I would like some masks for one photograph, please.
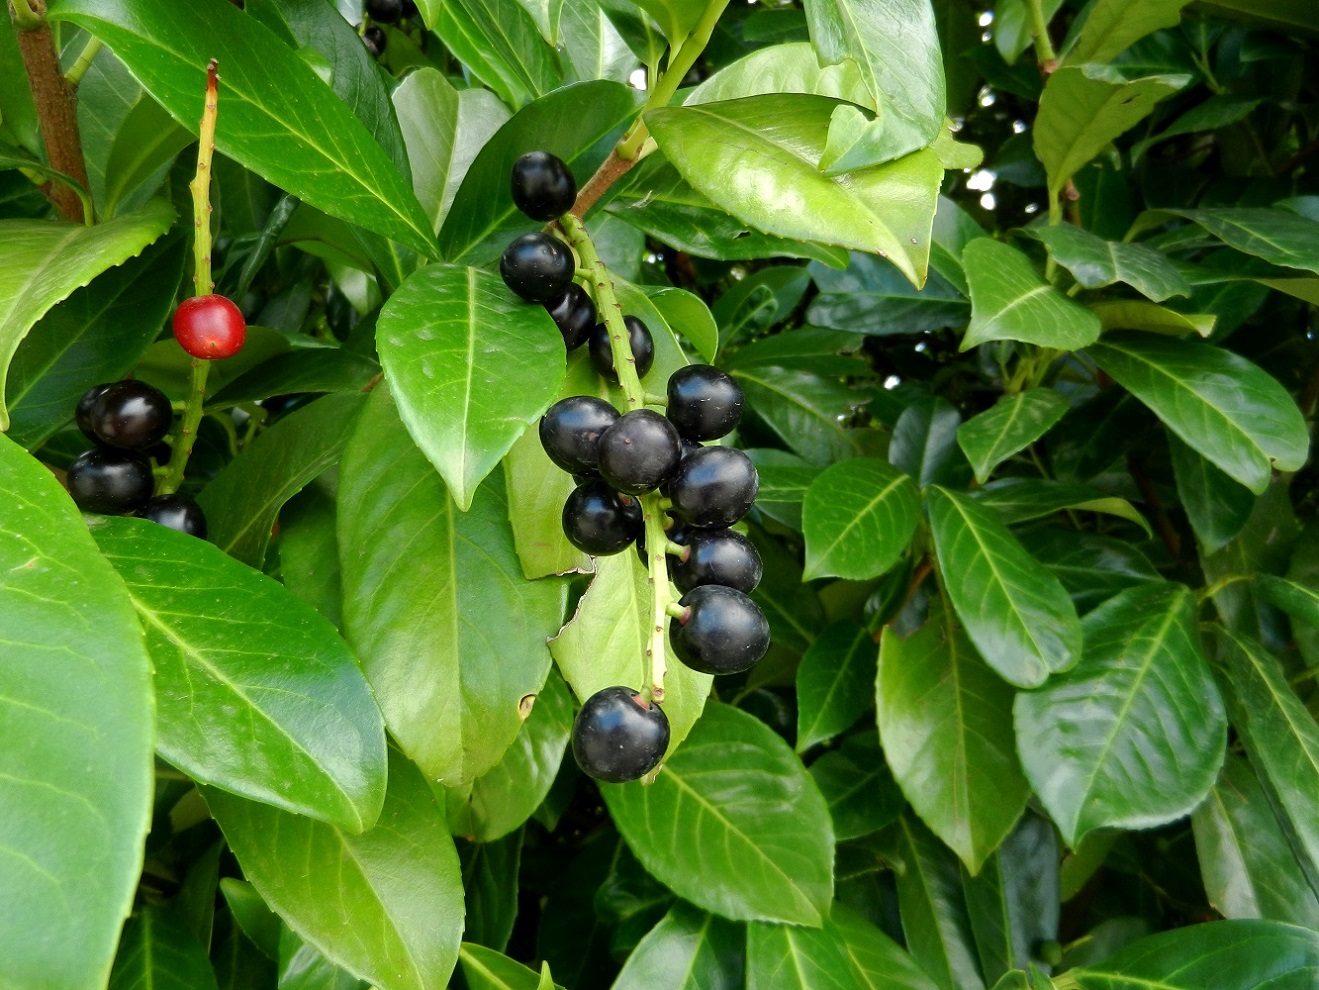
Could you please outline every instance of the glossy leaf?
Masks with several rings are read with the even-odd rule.
[[[1072,597],[1078,611],[1085,612],[1125,588],[1149,581],[1163,581],[1162,577],[1141,551],[1127,541],[1098,534],[1053,528],[1023,534],[1023,543],[1034,557],[1059,579]]]
[[[515,443],[503,460],[505,483],[508,490],[517,493],[516,503],[510,505],[509,518],[523,572],[528,580],[576,571],[585,573],[591,570],[590,558],[571,544],[564,535],[561,522],[564,503],[575,487],[574,479],[550,460],[541,443],[537,429],[527,429]]]
[[[1319,726],[1290,686],[1278,661],[1252,639],[1223,631],[1218,635],[1227,665],[1234,728],[1238,731],[1254,766],[1273,795],[1280,817],[1312,886],[1319,867]]]
[[[553,50],[540,38],[535,22],[516,0],[455,0],[437,5],[439,13],[431,20],[431,27],[448,48],[484,83],[512,107],[517,108],[549,92],[560,80]]]
[[[867,836],[895,822],[906,803],[880,750],[877,733],[859,732],[844,739],[841,748],[827,752],[811,764],[810,771],[828,805],[836,838],[840,841]]]
[[[310,205],[431,255],[435,249],[428,223],[408,184],[354,113],[323,84],[313,69],[274,34],[223,0],[202,0],[184,5],[153,4],[145,7],[133,0],[73,0],[60,4],[52,16],[84,28],[110,46],[147,90],[183,126],[191,131],[198,127],[200,96],[209,59],[218,59],[222,80],[215,149]]]
[[[78,400],[90,385],[122,378],[157,334],[170,312],[182,273],[184,254],[181,240],[166,237],[145,248],[140,255],[106,272],[44,314],[18,346],[9,369],[5,400],[11,417],[9,438],[33,450],[71,419]]]
[[[923,396],[908,404],[894,425],[888,452],[889,461],[916,481],[922,490],[932,484],[948,484],[960,487],[971,479],[971,468],[956,442],[956,433],[962,422],[960,411],[950,402],[939,396]]]
[[[836,933],[827,926],[817,929],[754,922],[747,926],[747,943],[746,958],[748,990],[852,990],[857,986],[850,962]]]
[[[1217,551],[1240,533],[1248,520],[1255,503],[1255,496],[1174,435],[1168,438],[1169,448],[1178,495],[1200,545],[1207,554]]]
[[[1209,901],[1226,919],[1259,918],[1288,922],[1312,929],[1319,928],[1319,899],[1308,885],[1291,847],[1269,804],[1268,796],[1248,761],[1230,754],[1217,783],[1192,816],[1197,856]]]
[[[459,864],[445,820],[419,772],[395,753],[390,758],[388,791],[378,826],[363,835],[349,835],[335,827],[205,787],[203,795],[249,880],[289,926],[332,961],[383,990],[439,990],[447,985],[458,954],[464,914]]]
[[[343,457],[338,493],[338,531],[343,577],[345,632],[356,649],[392,736],[432,781],[455,787],[475,779],[498,763],[523,723],[522,699],[540,691],[551,662],[544,642],[558,627],[564,605],[563,581],[526,582],[514,550],[502,482],[497,477],[480,488],[468,513],[459,511],[430,464],[404,431],[387,390],[378,386],[364,410]]]
[[[543,307],[529,305],[514,296],[497,276],[472,268],[436,264],[417,272],[394,294],[381,312],[377,332],[378,349],[402,418],[410,434],[443,477],[461,511],[468,511],[476,488],[496,466],[529,424],[534,424],[557,396],[564,374],[562,337]]]
[[[480,843],[488,843],[507,835],[526,821],[546,797],[557,775],[567,747],[574,713],[571,696],[562,678],[551,672],[521,729],[499,763],[466,787],[448,791],[447,814],[453,832]]]
[[[1188,76],[1154,75],[1128,81],[1113,67],[1102,65],[1066,65],[1049,75],[1040,102],[1040,110],[1032,130],[1034,149],[1048,176],[1048,188],[1051,196],[1056,196],[1068,180],[1112,141],[1129,130],[1151,113],[1158,102],[1189,82]]]
[[[1293,400],[1276,380],[1245,359],[1229,351],[1206,344],[1139,334],[1114,334],[1089,349],[1089,353],[1102,368],[1152,410],[1171,431],[1230,476],[1259,495],[1268,485],[1273,467],[1292,472],[1305,463],[1309,446],[1303,420]]]
[[[1319,933],[1275,922],[1255,921],[1222,921],[1158,933],[1139,940],[1101,963],[1074,969],[1055,980],[1056,990],[1112,990],[1128,986],[1158,987],[1162,990],[1278,990],[1311,982],[1319,964]]]
[[[751,596],[769,620],[773,645],[798,653],[804,652],[827,623],[824,607],[817,593],[803,582],[800,564],[796,555],[761,530],[752,529],[749,534],[764,563],[764,578]]]
[[[793,94],[755,97],[700,106],[664,108],[651,111],[645,118],[661,149],[683,178],[706,197],[760,231],[780,236],[820,242],[885,255],[916,286],[924,282],[930,247],[930,226],[943,169],[932,152],[915,152],[888,164],[830,177],[820,173],[816,167],[825,150],[829,123],[838,101],[818,96]]]
[[[483,264],[498,257],[514,234],[527,231],[532,223],[516,210],[509,194],[509,177],[514,161],[527,150],[544,149],[564,160],[580,183],[584,183],[606,157],[625,124],[634,117],[640,101],[639,92],[613,81],[589,81],[562,87],[517,111],[483,146],[467,170],[440,231],[439,246],[445,260]]]
[[[217,987],[216,978],[205,949],[196,936],[171,914],[146,906],[124,926],[109,984],[109,990],[135,990],[140,987],[155,990],[213,990]]]
[[[898,862],[896,881],[900,915],[907,948],[915,961],[941,990],[985,990],[986,985],[980,972],[957,859],[914,816],[904,815],[898,822],[896,855]]]
[[[1319,595],[1314,587],[1299,582],[1292,577],[1282,578],[1271,575],[1261,574],[1257,578],[1261,595],[1264,599],[1294,618],[1313,627],[1319,628]]]
[[[931,274],[923,287],[917,290],[883,259],[871,254],[851,252],[847,268],[841,272],[819,263],[810,265],[811,274],[821,292],[811,303],[806,315],[812,324],[865,334],[909,333],[960,325],[967,320],[967,300],[938,272]]]
[[[743,388],[748,406],[792,451],[814,464],[826,465],[834,461],[856,456],[860,452],[854,434],[840,425],[840,420],[850,416],[854,408],[866,401],[865,395],[846,385],[814,373],[776,366],[734,368],[733,376]]]
[[[613,984],[613,990],[739,990],[743,985],[743,946],[745,938],[740,926],[679,901],[636,947]]]
[[[972,307],[971,320],[959,349],[966,350],[989,341],[1008,339],[1067,350],[1075,350],[1093,343],[1100,334],[1100,321],[1087,309],[1074,302],[1045,282],[1025,255],[1006,244],[987,238],[976,238],[963,249],[962,260],[970,292]]]
[[[1127,589],[1087,615],[1083,621],[1085,645],[1080,664],[1034,692],[1020,694],[1014,707],[1018,746],[1026,772],[1041,800],[1073,849],[1090,830],[1102,827],[1144,828],[1168,822],[1187,814],[1205,797],[1222,764],[1227,734],[1223,704],[1198,645],[1194,596],[1183,586],[1164,582]]]
[[[805,6],[812,43],[823,64],[832,65],[849,59],[856,64],[873,101],[870,108],[877,111],[883,121],[882,141],[887,157],[896,157],[931,144],[942,125],[946,109],[946,90],[939,40],[932,6],[919,0],[811,0]]]
[[[1102,288],[1120,282],[1131,286],[1153,301],[1160,302],[1174,295],[1189,296],[1192,288],[1183,275],[1163,253],[1141,244],[1105,240],[1078,226],[1070,224],[1028,227],[1024,232],[1044,243],[1051,257],[1074,276],[1079,284],[1088,289]]]
[[[261,566],[277,515],[285,502],[321,473],[338,463],[367,396],[358,391],[329,395],[291,413],[263,432],[214,478],[197,497],[208,521],[208,540],[232,556],[256,568]]]
[[[464,940],[502,952],[509,940],[518,912],[520,869],[525,831],[518,829],[493,842],[463,842],[458,845],[465,901]]]
[[[105,986],[122,923],[131,908],[143,858],[143,844],[151,816],[153,711],[150,663],[136,618],[121,582],[96,550],[79,515],[51,473],[8,438],[0,437],[0,490],[6,507],[0,533],[0,634],[5,644],[0,665],[0,842],[6,864],[0,871],[0,902],[6,904],[0,938],[5,979],[17,987],[52,985],[88,990]]]
[[[1075,510],[1109,514],[1136,524],[1150,537],[1154,534],[1146,518],[1125,499],[1109,495],[1091,486],[1070,482],[1058,482],[1040,478],[1006,477],[991,482],[973,493],[973,498],[982,505],[991,507],[999,518],[1009,525],[1046,517],[1063,510]]]
[[[1159,29],[1177,26],[1181,10],[1190,0],[1099,0],[1088,13],[1076,43],[1067,56],[1068,63],[1093,62],[1108,62],[1139,39]]]
[[[946,592],[973,643],[991,667],[1010,683],[1025,688],[1040,686],[1051,673],[1070,668],[1081,654],[1081,629],[1071,602],[1059,581],[1041,569],[992,511],[961,495],[936,487],[927,493],[927,507]]]
[[[602,788],[602,795],[621,834],[644,867],[679,896],[702,908],[736,920],[769,920],[817,926],[824,921],[832,895],[833,834],[824,801],[804,768],[784,742],[759,720],[731,706],[711,702],[684,745],[668,760],[652,786],[633,784]]]
[[[470,990],[554,990],[558,985],[545,978],[545,969],[539,974],[496,951],[480,945],[464,942],[459,949],[459,963]]]
[[[1030,791],[1015,753],[1010,718],[1014,691],[979,659],[964,633],[934,614],[920,631],[903,640],[887,626],[883,634],[876,687],[876,716],[886,760],[916,813],[961,859],[974,875],[1017,823]]]
[[[198,780],[356,831],[371,827],[384,795],[385,760],[383,727],[371,693],[349,649],[327,622],[273,581],[202,541],[140,519],[97,518],[92,533],[126,584],[145,631],[155,673],[158,710],[157,749],[166,759]]]
[[[364,390],[381,369],[374,360],[343,348],[328,347],[300,348],[274,356],[226,382],[223,386],[208,397],[207,410],[211,411],[277,396],[304,393],[326,393]]]
[[[10,301],[0,319],[0,388],[6,384],[9,368],[20,342],[38,320],[59,302],[103,272],[138,254],[167,230],[175,218],[174,209],[166,202],[156,201],[140,210],[91,227],[37,220],[0,220],[0,236],[6,247],[0,266],[0,298]],[[0,432],[9,428],[7,405],[0,402]]]
[[[873,682],[877,648],[867,629],[856,622],[844,620],[829,626],[812,644],[803,656],[796,675],[798,702],[796,750],[803,753],[813,744],[829,739],[851,726],[868,707],[870,686]]]
[[[812,44],[805,42],[795,42],[758,49],[725,66],[690,91],[683,102],[687,105],[717,102],[751,96],[784,93],[810,94],[830,97],[864,106],[874,106],[859,66],[850,59],[821,65]]]
[[[890,569],[909,544],[921,517],[918,490],[907,475],[877,458],[854,458],[829,467],[811,483],[803,503],[803,529],[806,541],[805,579],[831,575],[858,580],[875,577]]]
[[[1152,303],[1139,300],[1095,302],[1090,308],[1100,320],[1103,331],[1124,330],[1140,330],[1145,332],[1179,336],[1195,334],[1201,337],[1209,337],[1213,332],[1218,318],[1214,314],[1194,313],[1186,314]]]
[[[482,88],[456,90],[440,71],[424,66],[406,76],[394,91],[393,99],[402,133],[406,142],[416,194],[434,229],[438,233],[461,184],[478,152],[511,115],[494,94]]]
[[[1319,250],[1316,246],[1316,238],[1319,234],[1319,221],[1287,210],[1262,208],[1208,208],[1192,210],[1170,210],[1164,211],[1191,220],[1233,248],[1278,265],[1319,273]]]
[[[1032,389],[999,400],[995,406],[961,425],[957,432],[958,443],[971,461],[978,483],[983,484],[999,463],[1028,446],[1049,430],[1067,412],[1068,404],[1061,394],[1050,389]]]

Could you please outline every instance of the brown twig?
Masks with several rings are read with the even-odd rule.
[[[24,26],[25,18],[19,18],[11,0],[10,13],[15,23],[17,39],[31,89],[49,164],[52,168],[74,179],[86,187],[89,183],[81,147],[74,87],[66,84],[46,14],[45,0],[20,0],[40,21],[33,27]],[[50,181],[41,187],[64,219],[81,222],[84,217],[82,203],[76,192],[63,183]]]
[[[586,214],[612,185],[637,164],[639,158],[627,159],[620,157],[615,148],[609,155],[587,183],[579,190],[578,195],[570,213],[579,219],[583,219]]]

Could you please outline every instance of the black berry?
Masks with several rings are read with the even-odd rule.
[[[651,333],[642,321],[632,316],[626,316],[623,321],[629,332],[630,345],[638,378],[644,378],[654,363],[654,345]],[[605,379],[616,384],[619,380],[613,366],[613,355],[607,327],[602,323],[596,325],[589,339],[589,355],[592,366]]]
[[[145,505],[152,495],[154,481],[149,462],[138,452],[98,446],[74,458],[67,471],[67,485],[72,498],[82,511],[105,514],[120,514],[133,511]]]
[[[500,273],[506,285],[516,294],[527,301],[544,303],[563,294],[570,285],[575,267],[572,253],[563,242],[546,233],[536,232],[515,238],[504,251],[500,261]]]
[[[202,539],[206,539],[207,527],[205,517],[201,508],[193,499],[181,494],[155,495],[135,515],[150,520],[168,528]]]
[[[514,163],[511,174],[511,190],[513,202],[522,213],[534,220],[545,222],[558,218],[570,210],[577,196],[577,186],[571,171],[561,159],[545,151],[532,151],[523,155]]]
[[[693,365],[676,370],[670,377],[667,387],[668,404],[667,415],[682,436],[699,441],[713,440],[725,436],[735,428],[741,417],[744,404],[743,391],[729,375],[709,365]]]
[[[699,586],[714,585],[729,587],[744,593],[750,593],[760,582],[763,571],[760,555],[750,541],[737,532],[727,529],[693,529],[685,531],[681,543],[687,547],[686,559],[674,558],[670,572],[675,585],[684,593]]]
[[[612,686],[597,692],[587,699],[575,718],[571,738],[574,757],[582,770],[595,779],[611,783],[622,783],[639,779],[658,765],[668,747],[670,730],[667,717],[657,704],[644,701],[637,692],[623,686]]]
[[[586,342],[596,323],[597,309],[589,294],[581,287],[573,282],[563,294],[545,303],[544,305],[561,332],[568,350],[573,350]]]
[[[600,441],[601,435],[619,419],[619,414],[613,406],[601,399],[589,396],[573,396],[557,401],[543,416],[539,425],[539,436],[545,452],[558,467],[574,475],[593,475],[598,472]]]
[[[100,442],[92,428],[91,415],[92,408],[95,401],[103,391],[110,387],[111,383],[101,383],[87,390],[80,399],[75,409],[75,419],[78,427],[88,440]]]
[[[371,20],[381,23],[391,24],[400,20],[404,12],[403,0],[367,0],[366,11]]]
[[[731,526],[749,510],[758,492],[758,477],[755,467],[747,456],[736,448],[714,446],[694,451],[682,459],[667,488],[674,516],[691,525],[700,528],[717,528]]]
[[[164,393],[150,384],[135,380],[124,380],[112,383],[101,390],[92,403],[87,418],[92,438],[100,443],[126,449],[140,450],[158,444],[169,431],[173,415],[170,401]]]
[[[379,57],[385,50],[387,43],[386,33],[380,27],[372,26],[366,29],[362,36],[363,42],[372,56]]]
[[[691,669],[710,674],[727,674],[743,671],[753,666],[764,656],[770,641],[769,625],[760,609],[746,594],[732,588],[704,584],[683,595],[679,603],[686,611],[685,616],[671,619],[669,632],[670,642],[678,658]]]
[[[598,478],[577,486],[567,499],[562,514],[563,531],[570,542],[583,552],[596,556],[612,555],[624,549],[639,535],[643,527],[642,509],[636,499],[615,491]]]
[[[681,444],[677,431],[665,417],[649,409],[639,409],[626,413],[604,432],[599,443],[599,469],[603,478],[616,489],[634,495],[642,495],[656,488],[671,476],[681,460]]]

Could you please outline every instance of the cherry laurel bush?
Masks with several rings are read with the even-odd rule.
[[[173,408],[167,396],[155,386],[138,380],[130,379],[95,385],[80,398],[74,414],[78,427],[95,446],[76,457],[67,470],[67,485],[74,502],[82,511],[109,515],[132,514],[204,540],[208,529],[202,508],[189,496],[177,493],[154,494],[156,468],[169,463],[173,451],[166,439],[173,422]],[[175,312],[172,323],[176,340],[187,353],[201,360],[227,358],[238,352],[245,340],[246,323],[238,309],[228,298],[214,294],[184,299]]]
[[[763,563],[751,542],[730,528],[748,512],[758,492],[758,473],[749,458],[737,448],[702,444],[727,436],[739,423],[745,399],[734,379],[710,365],[691,365],[674,372],[668,380],[666,412],[641,407],[621,414],[609,402],[592,396],[569,396],[551,406],[539,423],[539,437],[548,457],[578,483],[563,507],[562,524],[567,539],[578,549],[595,556],[615,554],[634,544],[645,562],[643,515],[640,497],[657,490],[670,502],[664,527],[674,561],[671,577],[683,594],[667,631],[674,654],[687,666],[710,675],[745,672],[765,655],[771,638],[767,619],[748,595],[760,581]],[[607,381],[618,384],[609,332],[589,292],[573,281],[576,263],[570,246],[544,230],[515,238],[502,254],[499,271],[506,285],[522,299],[545,306],[570,350],[587,344],[591,365]],[[639,779],[657,767],[670,743],[669,723],[659,704],[627,686],[607,686],[587,699],[573,721],[572,750],[581,770],[599,781],[618,783]],[[578,187],[568,166],[553,154],[535,150],[520,157],[512,168],[511,191],[516,208],[535,221],[553,222],[574,205]],[[638,378],[644,378],[653,364],[655,349],[649,328],[633,315],[623,317]]]

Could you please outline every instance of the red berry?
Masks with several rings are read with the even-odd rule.
[[[173,315],[173,328],[176,338],[185,351],[194,357],[205,360],[219,359],[231,357],[241,349],[245,340],[246,324],[238,307],[225,296],[212,294],[185,299],[179,306]]]

